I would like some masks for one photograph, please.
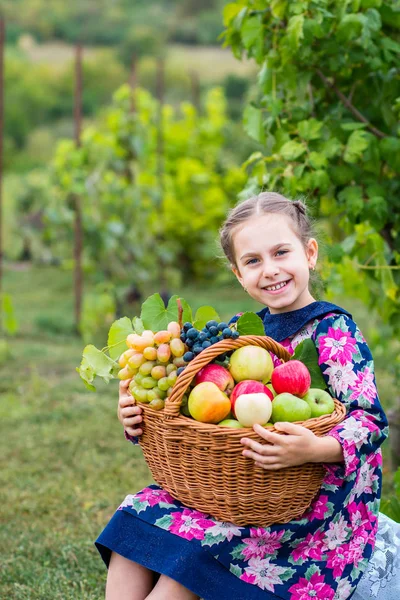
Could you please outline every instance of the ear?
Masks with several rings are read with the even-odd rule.
[[[310,238],[307,243],[306,256],[307,254],[308,265],[310,268],[314,268],[317,262],[318,256],[318,243],[316,239],[312,238]]]
[[[243,286],[243,279],[240,274],[239,270],[233,265],[231,263],[231,269],[234,274],[238,280],[241,285]]]

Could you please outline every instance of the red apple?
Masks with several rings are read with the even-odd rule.
[[[273,395],[269,388],[262,383],[258,381],[252,380],[243,380],[234,387],[230,396],[231,403],[232,407],[232,413],[235,414],[235,403],[237,399],[240,395],[246,394],[257,393],[265,393],[273,401]]]
[[[289,393],[302,398],[308,391],[311,385],[311,376],[309,370],[301,361],[295,360],[291,360],[276,367],[275,368],[271,377],[271,382],[273,387],[277,394],[285,393]]]
[[[233,378],[228,370],[222,366],[214,364],[208,364],[199,371],[195,377],[194,382],[195,385],[205,382],[211,382],[215,384],[220,390],[224,392],[228,395],[230,394],[235,384]]]

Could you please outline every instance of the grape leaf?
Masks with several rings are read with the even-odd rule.
[[[134,332],[140,335],[143,333],[144,329],[143,323],[139,317],[135,317],[132,319],[132,323]]]
[[[264,324],[262,320],[259,316],[252,312],[246,312],[237,320],[237,330],[240,335],[256,335],[265,336]]]
[[[127,349],[126,344],[126,339],[129,334],[133,333],[133,329],[131,321],[128,317],[123,317],[113,322],[110,328],[108,335],[108,343],[107,341],[109,355],[113,359],[117,359],[121,355],[123,351]]]
[[[142,308],[140,317],[146,330],[147,328],[155,332],[166,329],[169,322],[178,320],[178,309],[177,300],[179,297],[175,295],[171,297],[166,308],[162,299],[159,293],[151,295],[142,305]],[[183,310],[183,314],[182,316],[183,322],[188,321],[192,322],[192,311],[189,305],[185,300],[181,298],[181,302]]]
[[[196,312],[194,321],[193,325],[196,329],[200,330],[205,326],[208,321],[213,320],[220,321],[220,317],[214,308],[210,306],[201,306]]]
[[[179,296],[175,295],[170,298],[168,303],[167,310],[167,314],[169,315],[167,324],[172,321],[178,321],[178,306],[177,301],[179,298]],[[183,311],[182,316],[182,322],[192,322],[193,317],[192,314],[192,310],[190,306],[186,300],[182,298],[180,298],[181,303]]]
[[[318,354],[313,341],[310,339],[305,339],[296,346],[294,353],[291,358],[291,360],[298,360],[305,364],[309,371],[311,376],[311,388],[326,389],[326,383],[323,377],[318,361]]]
[[[104,353],[92,345],[87,345],[84,349],[81,364],[76,369],[85,384],[90,390],[95,391],[94,380],[97,376],[101,378],[107,383],[116,375],[119,370],[119,365]]]

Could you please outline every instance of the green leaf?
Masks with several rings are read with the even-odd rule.
[[[115,360],[119,358],[123,351],[127,349],[126,343],[126,339],[129,334],[133,333],[133,329],[131,320],[127,317],[123,317],[115,321],[111,326],[108,335],[108,339],[107,344],[110,357]]]
[[[133,331],[139,335],[141,335],[145,329],[143,323],[140,318],[135,316],[132,320]]]
[[[323,126],[323,122],[317,120],[313,118],[299,122],[298,127],[299,136],[303,139],[308,141],[310,140],[319,139],[321,136],[321,130]]]
[[[365,129],[367,126],[367,124],[359,122],[351,121],[347,122],[344,122],[340,124],[341,129],[345,130],[346,131],[352,131],[361,129]]]
[[[261,110],[257,108],[252,105],[247,105],[244,111],[244,128],[248,135],[257,141],[261,143],[265,143],[265,133],[263,121],[263,115]]]
[[[3,294],[2,299],[2,304],[3,326],[5,330],[8,334],[13,335],[17,332],[18,328],[18,322],[16,318],[12,301],[11,296],[7,294]]]
[[[300,45],[300,41],[304,36],[303,30],[304,20],[304,15],[295,15],[289,19],[287,30],[287,35],[289,44],[293,50],[297,50]]]
[[[156,293],[149,297],[142,305],[141,315],[140,317],[146,330],[147,328],[155,332],[166,329],[169,322],[178,320],[178,308],[177,299],[179,298],[176,294],[170,298],[167,309],[159,293]],[[180,298],[183,310],[182,320],[192,322],[192,312],[190,306],[185,300]]]
[[[362,213],[364,208],[363,191],[362,186],[346,186],[338,195],[339,201],[345,204],[347,214],[351,216],[356,217]]]
[[[262,320],[259,316],[252,312],[246,312],[242,315],[241,315],[237,322],[237,330],[240,335],[254,335],[265,336],[265,332],[264,325]]]
[[[177,300],[180,299],[183,311],[182,315],[182,319],[183,323],[186,322],[192,322],[193,318],[192,311],[191,307],[185,299],[181,298],[177,295],[173,295],[170,299],[168,303],[167,310],[168,320],[167,324],[172,321],[178,321],[178,307]]]
[[[318,363],[318,354],[313,341],[310,339],[305,339],[296,346],[294,353],[291,358],[291,360],[298,360],[304,363],[308,369],[311,376],[311,387],[325,390],[327,386]]]
[[[194,321],[193,326],[197,329],[202,329],[208,321],[213,320],[220,321],[220,317],[214,308],[210,306],[201,306],[196,312]]]
[[[80,366],[76,369],[86,386],[94,392],[95,388],[92,384],[97,375],[107,383],[117,374],[120,368],[118,364],[104,353],[92,345],[87,345],[84,349]]]
[[[244,46],[249,49],[256,43],[263,39],[263,26],[261,18],[258,14],[257,16],[253,16],[247,19],[241,29],[242,38]]]
[[[270,4],[271,13],[275,18],[282,19],[285,17],[288,1],[286,0],[271,0],[269,4]]]
[[[159,293],[155,293],[145,300],[142,305],[140,318],[146,330],[147,328],[155,332],[165,329],[168,324],[165,305]]]
[[[280,150],[280,153],[285,160],[294,160],[300,157],[306,151],[306,147],[302,144],[298,142],[291,140],[283,145]]]
[[[363,153],[369,145],[369,139],[364,131],[357,130],[352,132],[348,139],[344,154],[344,160],[348,163],[356,163],[361,157]]]

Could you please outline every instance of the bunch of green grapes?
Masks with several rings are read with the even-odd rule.
[[[147,329],[141,334],[129,334],[126,341],[128,348],[119,358],[121,369],[118,374],[119,379],[123,380],[130,379],[129,389],[136,402],[147,403],[156,410],[164,408],[166,398],[170,395],[178,375],[177,370],[188,363],[182,357],[188,349],[180,338],[181,328],[178,322],[170,322],[165,330],[155,333]]]

